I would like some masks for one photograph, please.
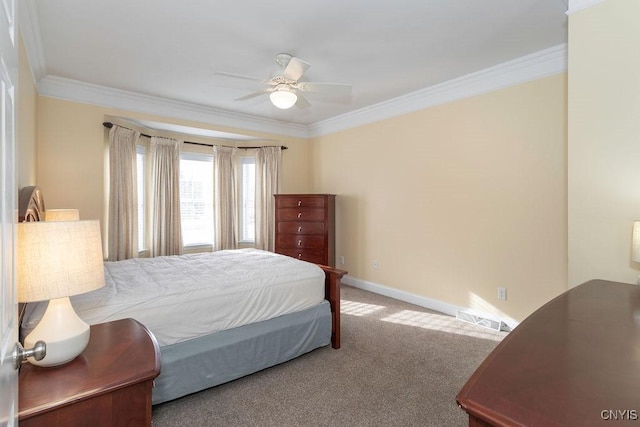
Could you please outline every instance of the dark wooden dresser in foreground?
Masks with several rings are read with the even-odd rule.
[[[281,254],[294,257],[309,262],[335,267],[335,195],[329,194],[276,194],[275,199],[275,252]]]
[[[528,317],[505,338],[480,366],[457,395],[457,402],[469,415],[469,426],[554,426],[637,425],[640,421],[640,286],[600,280],[592,280],[572,289],[554,299]]]
[[[94,427],[109,426],[151,426],[151,397],[153,381],[160,373],[160,355],[158,345],[153,335],[142,325],[132,318],[91,326],[90,340],[86,349],[73,361],[59,367],[45,368],[26,363],[22,365],[19,376],[19,423],[20,427],[39,426],[55,427],[86,426]]]

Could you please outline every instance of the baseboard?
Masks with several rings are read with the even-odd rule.
[[[475,309],[455,305],[418,295],[405,291],[360,279],[347,275],[342,278],[341,282],[348,285],[361,289],[392,298],[446,314],[451,316],[456,317],[459,311],[471,312],[475,314],[502,322],[512,329],[516,327],[519,322],[509,317],[498,317],[493,314],[479,312]]]

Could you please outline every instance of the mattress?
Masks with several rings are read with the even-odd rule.
[[[78,315],[89,325],[131,317],[141,322],[154,334],[161,347],[174,344],[208,334],[270,319],[309,308],[319,304],[324,300],[324,271],[316,265],[270,252],[254,249],[239,249],[175,256],[140,258],[105,263],[105,287],[88,293],[71,297],[72,304]],[[23,332],[35,327],[46,307],[46,303],[29,304],[23,320]]]

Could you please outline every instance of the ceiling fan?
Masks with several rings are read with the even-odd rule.
[[[305,92],[315,92],[338,96],[351,94],[351,85],[347,84],[331,83],[308,82],[300,81],[304,73],[311,65],[303,60],[286,53],[280,53],[275,56],[275,60],[282,68],[282,74],[266,80],[259,78],[224,72],[217,72],[216,74],[227,77],[236,78],[260,82],[269,86],[257,92],[250,93],[235,100],[241,101],[268,94],[273,105],[281,109],[288,109],[295,105],[300,108],[304,108],[310,106],[310,102],[300,93]]]

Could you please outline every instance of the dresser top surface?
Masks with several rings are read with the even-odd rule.
[[[333,194],[326,194],[322,193],[314,194],[306,193],[308,194],[285,194],[279,193],[281,194],[276,194],[273,196],[278,197],[320,197],[318,196],[327,197],[334,197],[337,195]]]
[[[473,374],[457,396],[457,401],[469,414],[495,425],[586,425],[607,424],[608,411],[629,411],[630,416],[640,417],[638,398],[640,394],[640,286],[599,280],[593,280],[568,291],[554,299],[529,316],[504,339]]]

